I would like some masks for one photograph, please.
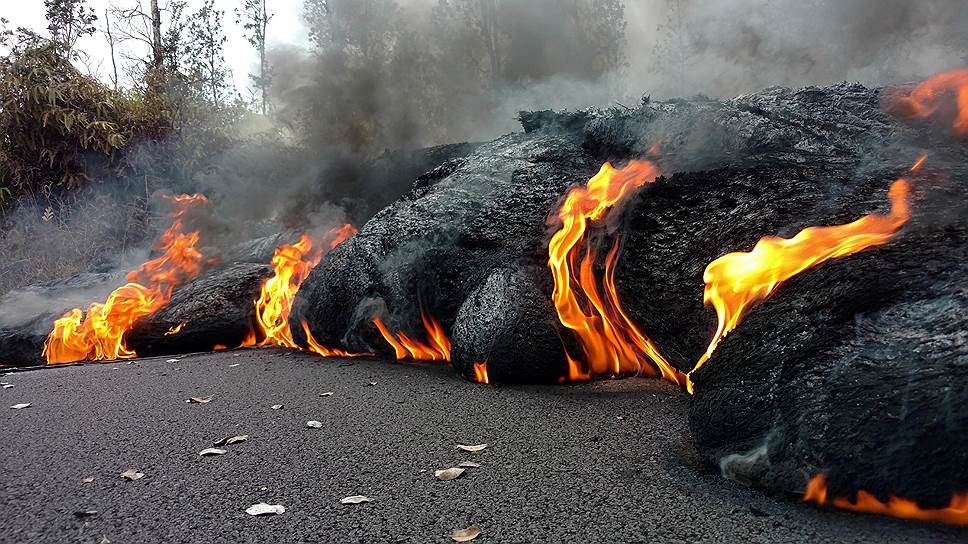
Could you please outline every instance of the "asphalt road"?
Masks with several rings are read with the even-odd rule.
[[[2,449],[0,532],[1,542],[200,542],[450,542],[450,530],[476,525],[484,531],[475,542],[965,542],[968,530],[821,509],[740,486],[696,465],[686,430],[686,397],[664,382],[638,379],[559,387],[489,387],[462,381],[446,367],[396,364],[372,360],[342,361],[274,350],[247,350],[187,356],[173,363],[166,358],[17,372],[1,378],[15,387],[0,390],[0,442]],[[225,455],[201,458],[197,453],[225,435],[249,434],[247,442],[227,446]],[[436,481],[432,471],[457,465],[463,460],[481,463],[454,481]],[[249,517],[245,508],[260,502],[285,505],[286,513],[270,517]],[[455,444],[489,444],[481,453],[466,453],[455,448]],[[344,506],[339,499],[364,494],[374,502]],[[146,475],[137,481],[122,480],[119,473],[132,467]],[[189,397],[215,395],[209,404],[185,403]],[[306,428],[308,419],[322,422],[322,429]],[[32,406],[18,411],[6,407],[29,402]],[[77,517],[74,512],[96,510],[91,517]]]

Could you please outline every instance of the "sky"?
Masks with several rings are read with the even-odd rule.
[[[256,69],[257,63],[256,53],[245,39],[239,26],[235,24],[235,8],[242,4],[242,0],[215,0],[216,8],[225,12],[226,36],[228,40],[225,49],[226,62],[232,71],[232,78],[236,88],[240,89],[248,88],[248,74]],[[268,11],[273,15],[267,33],[268,46],[291,45],[302,46],[307,43],[307,33],[302,22],[302,0],[268,0]],[[11,28],[24,27],[47,34],[43,0],[1,0],[0,5],[0,16],[9,20]],[[86,37],[78,42],[78,48],[91,55],[86,68],[92,73],[104,79],[109,80],[110,62],[109,46],[103,33],[98,31],[94,36]],[[149,0],[88,0],[88,5],[94,8],[99,18],[96,24],[103,31],[105,10],[112,7],[129,8],[140,3],[147,13]],[[187,14],[193,12],[202,5],[203,0],[188,0]],[[134,52],[141,52],[140,44],[130,43],[123,46]],[[169,0],[158,0],[163,10]]]

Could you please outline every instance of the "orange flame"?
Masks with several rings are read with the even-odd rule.
[[[301,326],[306,336],[307,342],[307,350],[323,357],[357,357],[374,355],[371,353],[352,353],[336,348],[327,348],[323,346],[315,339],[311,333],[307,322],[303,319]]]
[[[489,379],[488,374],[487,363],[486,361],[482,363],[472,363],[472,367],[474,374],[474,381],[478,383],[489,384]]]
[[[549,265],[554,281],[553,299],[561,324],[575,332],[582,346],[584,360],[580,361],[567,354],[568,379],[572,381],[588,380],[594,375],[617,374],[643,371],[650,375],[658,375],[675,383],[681,383],[683,375],[668,363],[653,343],[632,322],[622,308],[615,288],[614,277],[619,245],[617,240],[605,259],[604,280],[604,297],[600,294],[594,268],[597,252],[585,235],[589,224],[600,220],[629,194],[647,183],[651,183],[660,174],[657,166],[650,162],[637,160],[617,169],[607,162],[585,186],[570,190],[557,214],[562,225],[549,242]]]
[[[428,340],[428,344],[410,338],[406,333],[402,332],[393,335],[379,318],[375,317],[371,320],[388,344],[392,345],[397,360],[409,359],[418,360],[451,361],[451,344],[441,325],[432,317],[421,311],[421,316]]]
[[[873,495],[863,490],[858,491],[854,501],[838,497],[828,498],[826,474],[819,474],[812,477],[802,500],[806,502],[813,502],[819,505],[828,505],[851,511],[891,516],[906,519],[960,525],[968,525],[968,492],[953,495],[947,507],[934,509],[922,509],[915,501],[894,496],[888,497],[887,502],[883,502]]]
[[[259,297],[255,302],[257,327],[263,339],[258,344],[259,346],[274,345],[297,349],[303,349],[294,341],[289,323],[289,319],[295,296],[312,269],[318,264],[324,253],[318,244],[314,244],[308,234],[303,234],[298,243],[291,245],[282,245],[276,249],[271,262],[274,268],[273,274],[263,282]],[[307,322],[302,321],[302,327],[306,334],[309,350],[323,356],[356,356],[341,350],[325,348],[311,336]],[[340,227],[332,229],[328,235],[333,237],[328,246],[331,250],[358,231],[348,223]],[[255,336],[253,332],[250,346],[255,344]]]
[[[968,137],[968,68],[938,73],[910,90],[896,93],[890,99],[889,110],[906,117],[917,118],[925,118],[933,115],[946,104],[945,98],[953,97],[955,101],[956,112],[952,125],[953,132],[959,137]]]
[[[164,336],[177,335],[183,328],[188,322],[181,322],[164,333]]]
[[[708,347],[690,374],[700,368],[710,357],[724,336],[736,328],[751,307],[769,298],[783,282],[808,269],[827,261],[853,254],[868,248],[886,243],[911,218],[908,200],[910,183],[902,177],[893,183],[888,194],[892,207],[888,215],[870,214],[851,223],[835,226],[806,228],[792,238],[768,237],[761,238],[752,251],[728,253],[711,262],[704,271],[704,303],[714,305],[718,318],[718,327]],[[924,156],[911,168],[916,171],[923,162]],[[687,391],[694,391],[691,380],[687,382]]]
[[[185,232],[181,217],[194,208],[207,205],[208,201],[202,194],[168,197],[175,209],[168,215],[175,220],[170,228],[163,233],[155,247],[163,255],[144,264],[126,276],[128,283],[113,291],[104,303],[91,304],[86,313],[76,307],[55,321],[52,332],[47,337],[42,354],[49,365],[85,360],[103,360],[133,358],[137,354],[125,345],[124,336],[140,318],[153,314],[167,304],[175,287],[183,284],[198,275],[206,264],[204,257],[197,247],[199,231]]]

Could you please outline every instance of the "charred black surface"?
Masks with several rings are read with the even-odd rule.
[[[239,346],[255,322],[255,310],[253,302],[258,298],[262,281],[271,273],[271,267],[263,264],[239,263],[207,274],[183,286],[174,292],[168,304],[158,312],[139,321],[126,337],[128,346],[141,355],[153,355],[212,350],[214,346],[219,345],[231,348]],[[170,333],[180,325],[178,333]]]
[[[426,175],[410,194],[377,214],[356,235],[329,253],[303,284],[294,307],[291,325],[296,330],[299,321],[306,318],[316,339],[325,345],[345,345],[355,351],[374,351],[385,356],[392,353],[371,323],[372,316],[384,316],[384,321],[412,337],[424,339],[420,310],[439,320],[447,331],[455,330],[460,310],[471,293],[479,289],[495,271],[512,265],[527,270],[544,270],[546,255],[541,243],[549,233],[545,218],[568,187],[594,173],[601,162],[583,149],[581,136],[539,131],[531,134],[513,134],[479,147],[473,155]],[[539,370],[534,360],[488,358],[490,366],[508,365],[508,372],[496,371],[508,381],[555,381],[561,376],[562,360],[547,358]],[[530,296],[518,301],[520,307],[512,311],[548,319],[547,298]],[[483,355],[479,338],[469,342],[476,348],[462,349],[463,338],[453,336],[461,360],[455,360],[455,368],[466,370],[475,360],[462,358]],[[546,286],[548,279],[532,273],[530,281]],[[541,309],[520,305],[525,299],[541,304]],[[475,319],[482,317],[467,309],[463,316]],[[520,349],[520,357],[532,357]]]
[[[646,103],[636,110],[561,114],[542,112],[521,114],[526,133],[506,136],[423,178],[411,193],[378,214],[352,239],[327,256],[300,290],[296,310],[322,342],[387,353],[369,320],[378,314],[413,336],[421,337],[420,307],[441,321],[451,334],[455,370],[471,378],[473,363],[487,361],[491,382],[549,382],[564,375],[564,347],[574,340],[558,323],[551,304],[546,244],[556,225],[548,219],[569,187],[585,183],[604,160],[642,157],[658,141],[658,162],[667,175],[643,190],[600,228],[603,240],[622,238],[616,285],[626,310],[677,368],[691,369],[716,327],[715,313],[702,305],[702,272],[709,262],[730,251],[748,251],[762,236],[791,236],[808,226],[841,224],[889,208],[887,190],[925,148],[930,150],[929,168],[915,180],[916,217],[890,245],[825,264],[793,280],[747,318],[697,376],[690,423],[701,457],[738,481],[799,493],[812,473],[828,472],[832,493],[848,496],[862,488],[884,497],[891,492],[938,506],[954,491],[968,489],[968,420],[956,410],[966,399],[966,232],[965,187],[966,149],[945,134],[906,126],[881,111],[881,92],[846,84],[823,89],[773,89],[727,101],[694,100]]]

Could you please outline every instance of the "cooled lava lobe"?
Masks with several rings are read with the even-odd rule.
[[[642,190],[601,228],[623,240],[615,283],[626,311],[677,368],[690,370],[716,328],[715,313],[702,305],[702,272],[708,263],[727,252],[749,250],[763,235],[791,236],[808,226],[841,224],[888,208],[887,188],[926,149],[930,167],[915,182],[915,217],[888,245],[824,264],[793,279],[748,316],[697,375],[691,426],[700,455],[735,479],[786,491],[801,491],[809,475],[827,471],[832,494],[849,495],[861,487],[885,497],[889,492],[937,506],[968,485],[968,419],[957,410],[968,394],[966,223],[966,152],[963,144],[949,139],[948,130],[905,126],[880,110],[881,92],[847,84],[794,91],[776,88],[726,101],[699,100],[644,103],[635,110],[559,114],[542,112],[521,115],[527,133],[504,136],[421,177],[412,192],[374,217],[356,236],[327,255],[301,287],[293,317],[308,320],[314,337],[324,344],[390,353],[369,320],[377,314],[394,329],[420,337],[420,309],[437,318],[451,334],[454,368],[472,378],[472,364],[486,361],[491,382],[554,382],[565,376],[564,350],[577,355],[571,334],[560,326],[550,301],[551,284],[546,263],[553,214],[568,188],[584,183],[604,161],[637,158],[660,141],[659,165],[670,175]]]

